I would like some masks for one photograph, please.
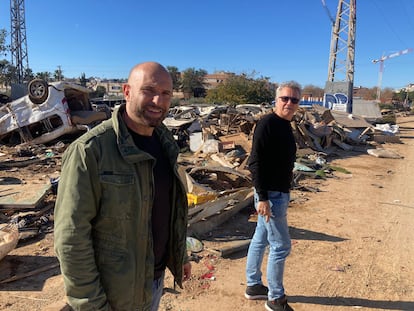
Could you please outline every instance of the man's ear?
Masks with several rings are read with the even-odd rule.
[[[130,91],[130,85],[128,84],[124,84],[123,87],[123,93],[126,100],[129,99]]]

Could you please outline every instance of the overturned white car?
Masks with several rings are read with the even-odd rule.
[[[13,101],[3,104],[0,108],[0,143],[13,145],[23,143],[27,143],[40,144],[49,142],[63,135],[75,133],[79,131],[85,131],[102,121],[109,118],[112,110],[107,106],[99,105],[98,108],[92,106],[89,99],[90,90],[82,86],[64,81],[48,83],[45,80],[35,79],[28,84],[28,94]]]

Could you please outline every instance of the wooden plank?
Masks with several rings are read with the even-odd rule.
[[[10,224],[0,228],[0,260],[1,260],[11,251],[15,248],[18,242],[19,238],[19,233],[17,225],[11,224]]]
[[[238,145],[242,147],[245,151],[245,152],[249,153],[251,149],[251,141],[248,140],[248,136],[244,133],[238,133],[234,134],[228,134],[230,135],[221,136],[218,138],[221,142],[225,143],[228,142],[232,142],[236,145]]]
[[[201,220],[204,218],[207,218],[215,214],[216,214],[224,209],[229,206],[229,202],[235,201],[236,203],[246,201],[249,196],[252,196],[253,191],[251,188],[247,188],[227,196],[220,197],[212,202],[207,202],[202,204],[203,210],[188,221],[189,224],[192,224]]]
[[[391,135],[378,134],[374,134],[373,139],[375,142],[382,143],[401,143],[401,140],[399,136]]]
[[[200,235],[212,230],[223,223],[228,220],[234,215],[241,210],[253,204],[253,193],[252,189],[249,193],[245,194],[244,198],[234,205],[220,209],[214,214],[209,213],[210,217],[206,218],[202,218],[195,222],[190,222],[188,229],[188,235],[195,234]],[[207,210],[202,211],[207,213]]]

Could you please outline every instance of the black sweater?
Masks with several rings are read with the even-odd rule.
[[[293,171],[296,154],[296,145],[290,122],[277,116],[275,113],[270,113],[258,121],[254,132],[252,148],[248,164],[250,172],[252,173],[253,183],[260,201],[268,200],[268,195],[267,191],[276,191],[289,193],[293,176]]]

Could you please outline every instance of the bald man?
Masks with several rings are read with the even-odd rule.
[[[177,160],[179,149],[171,134],[162,122],[168,113],[172,96],[172,80],[168,71],[157,62],[146,62],[137,65],[131,69],[127,83],[122,87],[126,103],[115,109],[110,120],[106,120],[74,141],[64,153],[55,210],[55,250],[61,266],[68,303],[74,310],[157,310],[162,295],[165,270],[169,269],[174,277],[174,282],[180,286],[191,274],[191,267],[186,254],[187,202],[186,192],[177,172]]]

